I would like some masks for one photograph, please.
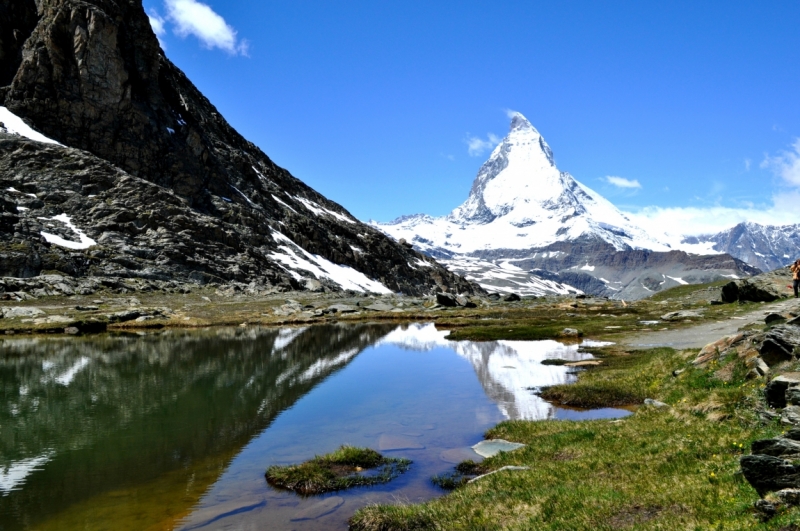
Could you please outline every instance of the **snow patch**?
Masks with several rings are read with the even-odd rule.
[[[47,137],[36,131],[26,124],[22,119],[15,115],[4,106],[0,106],[0,120],[4,125],[5,130],[9,133],[24,137],[37,142],[57,145],[61,146],[63,145]]]
[[[283,206],[296,213],[297,213],[297,211],[273,194],[272,195],[273,199]]]
[[[580,268],[581,270],[593,272],[596,268],[595,266],[591,266],[587,263],[586,265]]]
[[[681,278],[666,276],[666,278],[668,278],[682,285],[688,285],[689,283]]]
[[[299,197],[295,197],[293,198],[301,203],[309,210],[318,216],[327,214],[341,221],[353,224],[357,223],[356,221],[340,213],[328,209],[310,200]]]
[[[64,239],[59,236],[42,231],[40,233],[48,243],[75,250],[84,250],[98,244],[97,242],[89,237],[81,230],[76,227],[72,222],[70,217],[65,214],[61,214],[52,218],[39,218],[42,219],[47,219],[63,223],[80,237],[80,242],[76,242]]]
[[[302,276],[292,270],[303,270],[311,273],[318,278],[327,278],[338,284],[343,289],[350,289],[355,291],[388,294],[393,292],[380,282],[370,279],[360,272],[347,266],[335,264],[320,256],[309,253],[297,245],[289,238],[277,231],[272,230],[274,240],[285,243],[278,246],[282,252],[273,252],[269,256],[282,264],[297,280],[302,280]]]

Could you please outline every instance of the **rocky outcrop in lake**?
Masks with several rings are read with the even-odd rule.
[[[29,278],[48,272],[60,272],[77,278],[144,279],[202,284],[238,282],[266,291],[309,290],[344,290],[421,294],[436,291],[471,293],[480,288],[439,266],[435,261],[389,238],[376,229],[359,222],[342,207],[324,197],[272,162],[258,147],[241,137],[161,50],[140,0],[0,0],[0,102],[6,122],[0,129],[0,276]]]

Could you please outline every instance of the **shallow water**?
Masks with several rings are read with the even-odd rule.
[[[533,394],[535,387],[571,381],[569,368],[539,364],[545,358],[584,359],[591,356],[553,341],[448,342],[432,325],[331,325],[292,329],[245,328],[49,340],[0,340],[0,529],[112,529],[116,530],[169,529],[346,529],[347,520],[357,508],[374,502],[423,501],[443,494],[429,482],[429,476],[451,470],[455,463],[474,456],[469,447],[482,439],[483,432],[503,419],[608,418],[627,415],[621,410],[576,411],[554,408]],[[332,450],[343,444],[367,446],[415,461],[410,471],[386,485],[308,498],[270,488],[263,477],[269,465],[295,463]]]

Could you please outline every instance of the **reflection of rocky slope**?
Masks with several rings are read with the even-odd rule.
[[[447,331],[438,332],[433,324],[401,327],[384,336],[380,343],[394,344],[406,348],[423,351],[438,348],[449,348],[470,361],[486,393],[498,406],[503,415],[510,419],[523,419],[534,420],[550,418],[554,407],[532,393],[531,388],[566,383],[571,378],[566,367],[541,365],[541,361],[550,358],[559,358],[574,361],[585,359],[590,356],[580,352],[577,345],[564,345],[554,341],[529,341],[453,342],[446,339]]]
[[[6,122],[0,133],[0,275],[29,277],[51,269],[78,276],[172,279],[194,282],[251,282],[263,289],[319,289],[318,281],[330,288],[421,293],[437,287],[472,292],[472,286],[432,261],[354,219],[344,208],[322,196],[272,162],[260,149],[240,136],[175,65],[162,52],[140,0],[0,0],[0,109]],[[13,121],[20,117],[40,133],[64,145],[27,140]]]
[[[450,269],[492,291],[513,291],[527,295],[560,294],[577,291],[623,299],[639,299],[657,291],[684,283],[702,283],[728,276],[745,277],[758,272],[728,255],[694,256],[674,250],[666,241],[666,236],[648,233],[603,197],[556,167],[552,151],[538,131],[520,113],[512,117],[510,132],[498,145],[478,172],[467,200],[445,217],[435,218],[424,215],[403,216],[392,222],[374,225],[396,238],[403,238],[413,243],[415,248],[439,259]]]
[[[269,330],[220,330],[204,334],[175,332],[143,337],[111,337],[69,341],[7,340],[1,343],[0,378],[4,408],[0,409],[0,490],[0,515],[4,530],[22,528],[69,505],[102,492],[135,487],[171,471],[188,476],[184,480],[190,483],[194,463],[217,459],[220,474],[232,456],[285,409],[391,329],[385,326],[325,326],[305,329]],[[46,501],[60,500],[60,507],[40,507]]]

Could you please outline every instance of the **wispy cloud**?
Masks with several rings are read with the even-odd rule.
[[[501,139],[497,136],[491,133],[489,133],[486,140],[473,136],[468,136],[465,141],[468,147],[468,152],[470,156],[480,156],[487,151],[494,149],[495,146],[500,143]]]
[[[604,180],[609,184],[620,188],[631,189],[641,189],[642,187],[638,180],[632,180],[617,176],[607,176]]]
[[[790,151],[785,151],[773,157],[768,155],[765,158],[761,163],[761,167],[770,169],[788,185],[792,187],[800,187],[800,137],[793,143]]]
[[[240,55],[247,56],[249,44],[246,40],[238,38],[237,31],[208,5],[195,0],[165,0],[165,7],[167,11],[167,18],[173,25],[173,31],[180,37],[184,38],[190,35],[195,36],[208,49],[218,48],[232,55]],[[164,30],[163,19],[155,19],[161,30]],[[153,29],[159,36],[158,26],[154,25]],[[151,15],[151,26],[154,19]]]

